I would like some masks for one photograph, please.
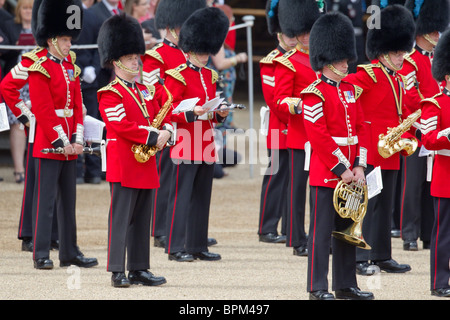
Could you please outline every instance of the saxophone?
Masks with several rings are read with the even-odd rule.
[[[131,150],[133,153],[136,160],[140,163],[144,163],[148,161],[152,156],[155,156],[159,149],[155,146],[151,146],[144,144],[136,145],[136,144],[132,146]],[[162,82],[162,80],[160,77],[160,82],[165,90],[167,94],[168,98],[167,100],[156,116],[153,120],[151,125],[153,128],[160,129],[162,123],[167,114],[171,108],[173,100],[173,96]]]
[[[418,141],[414,138],[410,139],[404,138],[402,139],[401,137],[417,120],[421,115],[421,109],[418,109],[413,113],[408,116],[400,125],[394,128],[388,128],[386,135],[382,134],[379,135],[378,147],[378,151],[380,155],[384,158],[388,158],[397,152],[404,150],[408,156],[414,153],[418,145]]]

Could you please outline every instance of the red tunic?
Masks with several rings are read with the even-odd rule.
[[[171,115],[171,121],[177,124],[176,135],[176,144],[171,149],[171,158],[176,159],[211,162],[216,162],[216,153],[214,139],[214,125],[212,124],[224,120],[216,113],[209,114],[208,120],[199,120],[194,115],[192,110]],[[192,98],[199,98],[197,105],[201,106],[207,101],[212,100],[216,95],[216,82],[218,78],[218,74],[213,70],[206,67],[202,68],[194,67],[188,60],[187,64],[183,64],[175,69],[166,71],[166,87],[173,96],[173,108],[176,108],[181,101]]]
[[[358,66],[357,72],[347,76],[345,80],[362,88],[363,92],[360,98],[364,114],[365,120],[368,124],[370,141],[368,145],[368,158],[367,163],[375,167],[379,166],[384,170],[400,170],[400,153],[396,153],[386,159],[379,154],[377,146],[380,134],[386,134],[388,129],[396,127],[400,124],[402,118],[406,118],[409,113],[406,108],[403,97],[405,93],[403,80],[401,76],[388,70],[379,62],[375,60],[373,64],[363,65]]]
[[[311,186],[319,186],[335,188],[338,181],[332,180],[325,183],[325,179],[337,179],[347,169],[351,170],[355,166],[361,166],[366,167],[367,141],[367,130],[363,112],[360,102],[361,89],[349,83],[343,81],[337,83],[323,76],[301,92],[301,97],[303,104],[303,114],[305,130],[311,145],[312,151],[309,177]]]
[[[150,126],[154,118],[159,111],[159,105],[154,98],[154,87],[136,83],[134,88],[130,88],[122,81],[117,78],[107,86],[98,91],[99,111],[106,125],[108,142],[107,147],[107,164],[106,179],[110,182],[120,182],[123,187],[143,189],[151,189],[159,187],[159,180],[157,172],[155,157],[151,157],[149,161],[141,163],[135,159],[134,154],[131,150],[133,145],[145,144],[149,144],[150,133],[157,130]],[[145,109],[148,113],[148,119],[146,119],[138,103],[142,103],[143,99],[145,103]]]
[[[437,154],[435,155],[434,160],[431,184],[431,196],[438,197],[450,198],[450,187],[448,182],[450,178],[450,142],[449,138],[450,132],[450,99],[448,90],[444,89],[443,93],[437,95],[432,98],[425,99],[421,102],[422,112],[421,120],[422,132],[422,141],[425,147],[429,150],[436,150]]]
[[[275,69],[276,63],[274,63],[274,59],[284,54],[286,51],[280,47],[269,53],[267,56],[260,61],[260,71],[263,95],[266,103],[270,110],[269,122],[267,140],[266,144],[268,149],[286,149],[287,134],[286,134],[289,118],[288,114],[280,110],[274,100],[275,76]]]
[[[30,121],[30,117],[32,113],[21,99],[19,90],[23,88],[28,81],[29,76],[28,71],[29,67],[42,57],[47,55],[48,51],[44,48],[37,47],[37,48],[30,52],[23,54],[20,62],[5,76],[0,85],[0,91],[6,104],[19,121],[24,124]]]
[[[311,68],[309,60],[309,55],[301,52],[297,48],[287,52],[282,56],[276,59],[275,76],[276,81],[274,99],[274,103],[279,110],[289,116],[288,124],[287,147],[293,149],[304,149],[304,145],[308,141],[304,127],[302,115],[295,113],[286,102],[285,98],[299,98],[302,90],[318,79],[319,75],[314,72]]]
[[[160,105],[163,105],[162,97],[164,94],[164,89],[158,82],[158,77],[165,79],[165,70],[173,69],[186,62],[186,56],[180,48],[165,38],[164,41],[146,52],[144,56],[141,57],[143,64],[143,83],[149,85],[155,86],[156,90],[156,96]]]
[[[74,53],[61,61],[49,53],[42,57],[29,67],[29,86],[30,98],[36,119],[36,130],[33,154],[34,158],[45,158],[59,160],[73,160],[78,157],[75,155],[65,156],[65,155],[49,153],[45,154],[40,151],[45,148],[54,148],[63,147],[73,142],[83,143],[84,128],[83,125],[83,105],[79,78],[80,70],[74,63]]]

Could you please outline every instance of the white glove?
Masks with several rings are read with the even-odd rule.
[[[85,82],[90,84],[91,83],[95,81],[96,77],[95,69],[93,66],[89,66],[85,68],[83,74],[83,79]]]

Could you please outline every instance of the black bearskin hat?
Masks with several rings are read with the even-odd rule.
[[[339,12],[329,12],[319,18],[313,26],[311,30],[309,41],[309,51],[311,67],[315,72],[319,71],[325,66],[329,64],[347,59],[350,62],[356,61],[357,57],[355,35],[351,20],[346,16]]]
[[[406,0],[405,6],[413,15],[415,20],[416,26],[416,35],[422,35],[437,31],[441,32],[445,31],[449,23],[449,5],[448,0]]]
[[[155,14],[155,24],[158,29],[164,29],[168,28],[170,29],[181,28],[182,25],[191,14],[195,11],[199,9],[207,7],[206,0],[160,0],[157,7]]]
[[[380,25],[369,29],[367,34],[366,43],[366,55],[371,60],[375,59],[381,55],[389,52],[402,51],[411,52],[415,40],[414,33],[415,27],[412,15],[406,8],[400,5],[391,5],[381,10],[379,19]]]
[[[315,21],[320,17],[321,13],[319,5],[324,3],[322,0],[321,2],[314,0],[279,0],[278,9],[278,17],[280,28],[282,33],[291,38],[302,34],[309,33]]]
[[[83,17],[83,10],[81,0],[36,0],[33,5],[32,14],[32,32],[37,44],[42,47],[47,47],[47,40],[59,36],[71,36],[73,41],[77,40],[81,32],[82,21]]]
[[[181,28],[179,38],[179,47],[185,52],[192,52],[202,54],[208,54],[215,55],[221,48],[228,33],[229,25],[229,21],[226,15],[221,9],[213,7],[207,7],[196,11],[188,18]]]
[[[450,74],[450,30],[443,32],[435,48],[432,66],[432,74],[435,79],[440,82],[445,80],[445,76]]]
[[[379,7],[382,9],[390,5],[398,4],[400,5],[404,5],[405,1],[406,0],[372,0],[371,3],[371,5],[374,5]]]
[[[268,29],[269,34],[273,35],[277,33],[282,32],[281,31],[278,18],[278,4],[279,0],[268,0],[266,3],[266,9],[265,7],[266,14],[266,18]]]
[[[102,67],[112,67],[112,62],[125,55],[132,54],[137,54],[141,55],[145,53],[145,43],[141,26],[136,19],[124,13],[112,16],[103,23],[99,31],[97,42],[100,59]]]

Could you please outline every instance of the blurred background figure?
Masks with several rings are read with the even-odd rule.
[[[150,9],[153,8],[153,11],[157,2],[153,0],[151,7],[150,0],[125,0],[124,11],[129,15],[133,17],[140,22],[143,29],[144,35],[144,40],[146,44],[146,50],[152,48],[157,42],[160,38],[159,34],[153,24],[153,29],[150,23],[146,23],[146,29],[142,23],[145,21],[149,20],[150,14]],[[157,32],[154,36],[153,32]]]

